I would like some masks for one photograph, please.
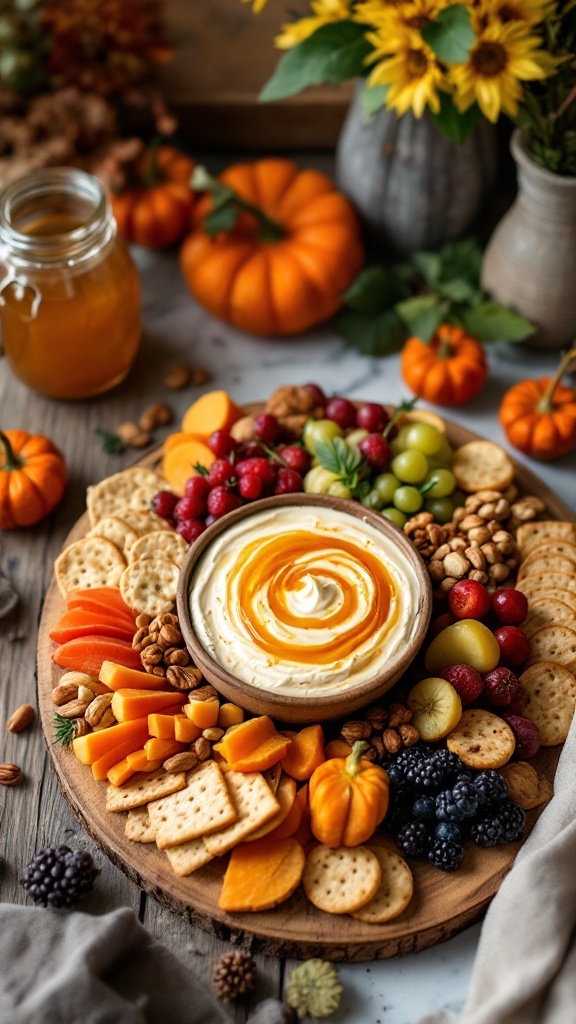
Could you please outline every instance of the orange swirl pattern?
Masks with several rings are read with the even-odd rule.
[[[244,545],[226,579],[227,604],[236,628],[248,635],[255,646],[276,661],[287,660],[303,664],[334,665],[370,644],[377,635],[380,643],[398,618],[397,585],[381,560],[360,544],[333,536],[319,538],[303,530],[295,530],[289,534],[281,533],[265,539],[256,539]],[[312,592],[312,599],[307,601],[304,595]]]

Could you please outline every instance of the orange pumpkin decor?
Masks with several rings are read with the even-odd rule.
[[[356,846],[368,840],[385,817],[388,808],[389,786],[387,773],[380,767],[367,760],[362,760],[362,754],[368,745],[364,742],[356,741],[348,758],[337,757],[324,762],[312,774],[309,785],[309,796],[312,834],[322,843],[334,848],[341,845]]]
[[[576,388],[561,385],[561,379],[572,361],[576,359],[576,346],[566,354],[553,378],[528,379],[512,387],[505,395],[500,406],[499,417],[509,442],[515,447],[529,456],[544,461],[550,461],[567,454],[576,449]]]
[[[485,354],[481,345],[460,327],[444,324],[438,328],[428,345],[416,337],[410,338],[404,346],[401,359],[402,377],[415,395],[433,404],[444,406],[453,406],[463,404],[478,394],[484,386],[488,375],[488,369]]]
[[[61,502],[66,486],[66,465],[63,457],[51,441],[41,435],[32,435],[22,430],[8,430],[0,433],[0,529],[9,529],[19,526],[32,526],[49,514]]]
[[[118,194],[111,194],[111,205],[120,231],[127,241],[150,248],[164,247],[179,241],[189,229],[191,214],[195,198],[189,183],[195,165],[192,159],[173,147],[153,144],[143,153],[135,169],[136,184],[128,187]]]
[[[280,159],[265,159],[252,164],[238,164],[226,170],[217,182],[202,168],[197,168],[192,182],[196,189],[210,193],[201,199],[193,213],[194,230],[182,246],[181,261],[185,279],[194,297],[214,315],[246,332],[272,336],[297,334],[331,317],[341,305],[341,296],[363,264],[364,257],[357,218],[348,200],[336,191],[329,177],[315,170],[300,171],[292,161]]]

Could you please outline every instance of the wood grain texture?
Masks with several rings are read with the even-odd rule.
[[[164,854],[151,845],[140,846],[124,839],[124,816],[105,813],[105,785],[94,782],[89,771],[75,759],[73,753],[51,745],[50,753],[65,797],[88,832],[129,878],[164,906],[178,913],[191,924],[198,924],[216,938],[271,955],[299,957],[319,956],[345,962],[372,960],[418,951],[448,938],[481,916],[514,861],[518,843],[483,851],[468,842],[463,867],[454,875],[442,873],[425,863],[413,861],[416,896],[401,916],[385,925],[371,926],[347,917],[323,914],[309,904],[301,890],[277,910],[254,914],[228,914],[218,909],[218,898],[225,862],[218,860],[185,879],[178,879],[169,872]],[[49,694],[60,672],[49,660],[52,647],[47,631],[63,610],[63,601],[54,582],[48,592],[41,621],[38,652],[38,684],[40,713],[47,736],[51,736],[52,707]],[[571,518],[568,508],[527,469],[516,463],[516,480],[522,491],[541,494],[554,518]],[[541,751],[533,764],[552,781],[559,754],[559,747]],[[457,446],[478,436],[471,432],[448,422],[448,439]],[[87,517],[81,517],[66,541],[82,536],[88,528]],[[528,828],[532,827],[542,807],[528,814]],[[154,466],[159,454],[154,453],[142,461]]]

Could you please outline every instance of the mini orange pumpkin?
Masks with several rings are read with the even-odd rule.
[[[512,445],[529,456],[544,461],[550,461],[567,454],[576,448],[576,389],[561,385],[560,380],[576,356],[576,346],[562,360],[554,378],[527,379],[514,386],[505,394],[500,407],[499,417],[508,439]]]
[[[444,324],[438,328],[429,345],[414,337],[410,338],[404,346],[401,359],[402,377],[415,395],[433,404],[444,406],[453,406],[463,404],[478,394],[485,384],[489,372],[483,347],[460,327]]]
[[[33,525],[49,514],[61,502],[66,486],[66,466],[64,458],[51,441],[40,435],[33,435],[21,430],[8,430],[0,433],[0,529],[8,529],[18,526],[28,526]]]
[[[272,336],[297,334],[331,317],[341,305],[341,296],[364,263],[357,218],[348,200],[336,191],[329,177],[315,170],[300,170],[291,160],[265,159],[252,164],[230,166],[217,181],[204,172],[201,187],[212,194],[201,198],[193,213],[194,231],[183,243],[181,261],[184,277],[194,297],[214,315],[244,331]],[[209,237],[211,215],[224,213],[222,228]],[[197,185],[199,167],[193,181]]]
[[[112,193],[110,199],[113,211],[120,231],[127,241],[150,248],[164,247],[179,241],[189,229],[191,214],[195,198],[189,183],[195,165],[192,159],[173,147],[153,144],[142,155],[135,169],[136,185],[128,187],[120,193]]]
[[[320,765],[311,776],[309,786],[309,797],[312,832],[319,841],[333,848],[340,846],[357,846],[370,838],[386,815],[389,798],[389,786],[387,773],[380,767],[367,760],[362,760],[362,754],[367,747],[367,743],[356,741],[348,758],[333,758]]]

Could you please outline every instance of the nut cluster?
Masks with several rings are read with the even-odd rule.
[[[90,731],[98,731],[115,724],[116,719],[111,707],[113,694],[108,687],[83,672],[71,671],[63,675],[52,692],[52,702],[57,707],[59,716],[73,721],[74,733],[75,737],[83,735]]]
[[[173,416],[172,412],[166,404],[157,401],[147,408],[142,414],[137,422],[128,421],[121,423],[116,432],[124,444],[131,447],[140,448],[146,447],[152,442],[151,433],[156,427],[166,425],[172,422]]]
[[[420,512],[406,523],[404,530],[416,547],[427,566],[428,572],[439,596],[446,594],[458,580],[468,578],[494,589],[513,577],[520,561],[513,532],[517,524],[534,518],[546,509],[540,498],[531,496],[516,500],[517,491],[514,487],[505,493],[493,490],[483,490],[467,496],[464,507],[456,508],[451,522],[442,526],[434,522],[431,513]]]
[[[264,410],[268,414],[273,415],[283,428],[286,435],[292,436],[299,436],[302,432],[304,425],[309,418],[317,419],[322,417],[324,413],[322,406],[317,405],[315,398],[306,387],[294,386],[280,386],[269,398]],[[238,443],[246,443],[257,439],[253,416],[245,416],[236,422],[231,429],[231,434]]]
[[[362,739],[368,743],[368,748],[361,756],[376,763],[386,762],[396,755],[404,747],[410,747],[419,741],[420,735],[417,729],[411,723],[413,714],[406,706],[394,702],[389,707],[375,706],[368,709],[362,719],[348,721],[341,727],[340,734],[343,739],[350,744]]]
[[[144,670],[149,673],[160,676],[166,676],[169,668],[174,667],[184,668],[190,664],[190,657],[184,643],[177,616],[171,613],[164,613],[154,618],[145,614],[140,614],[136,620],[137,631],[132,642],[133,649],[139,652]]]
[[[175,363],[168,366],[163,382],[165,387],[171,390],[180,390],[189,386],[199,386],[207,383],[210,379],[210,374],[204,368],[197,366],[191,367],[185,364],[181,364]]]

